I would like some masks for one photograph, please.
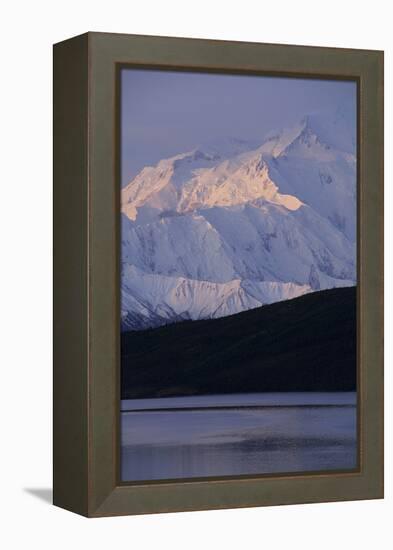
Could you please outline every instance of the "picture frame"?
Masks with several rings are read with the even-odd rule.
[[[54,505],[91,517],[321,502],[383,498],[383,52],[376,51],[160,37],[90,32],[54,45],[54,298],[53,473]],[[359,468],[355,471],[230,477],[225,478],[122,483],[119,476],[120,329],[119,325],[120,297],[120,209],[118,124],[119,120],[119,69],[125,65],[142,68],[167,69],[213,73],[351,79],[357,81],[358,99],[357,189],[358,203],[357,229],[358,241],[357,334]]]

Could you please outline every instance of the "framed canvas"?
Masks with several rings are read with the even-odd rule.
[[[383,497],[383,52],[373,51],[93,33],[89,33],[54,45],[54,504],[88,517],[377,498]]]

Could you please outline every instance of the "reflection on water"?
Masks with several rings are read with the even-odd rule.
[[[240,396],[214,396],[145,400],[123,401],[121,419],[122,449],[122,480],[126,481],[276,473],[347,469],[357,468],[356,429],[356,395],[352,393],[328,394],[259,394]]]

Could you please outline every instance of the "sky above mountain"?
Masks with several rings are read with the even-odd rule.
[[[144,166],[155,165],[160,159],[170,157],[181,151],[188,151],[208,141],[230,136],[262,142],[265,135],[271,131],[294,124],[306,113],[319,112],[340,113],[353,127],[356,115],[356,82],[310,79],[231,75],[148,70],[123,69],[121,76],[121,184],[123,188]]]

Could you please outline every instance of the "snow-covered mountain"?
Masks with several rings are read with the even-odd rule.
[[[155,167],[145,167],[122,191],[122,327],[131,330],[148,328],[184,319],[199,319],[225,316],[273,302],[292,298],[314,290],[356,284],[356,146],[354,129],[339,114],[334,116],[313,115],[305,117],[294,127],[270,134],[259,143],[232,139],[206,145],[161,161]]]

